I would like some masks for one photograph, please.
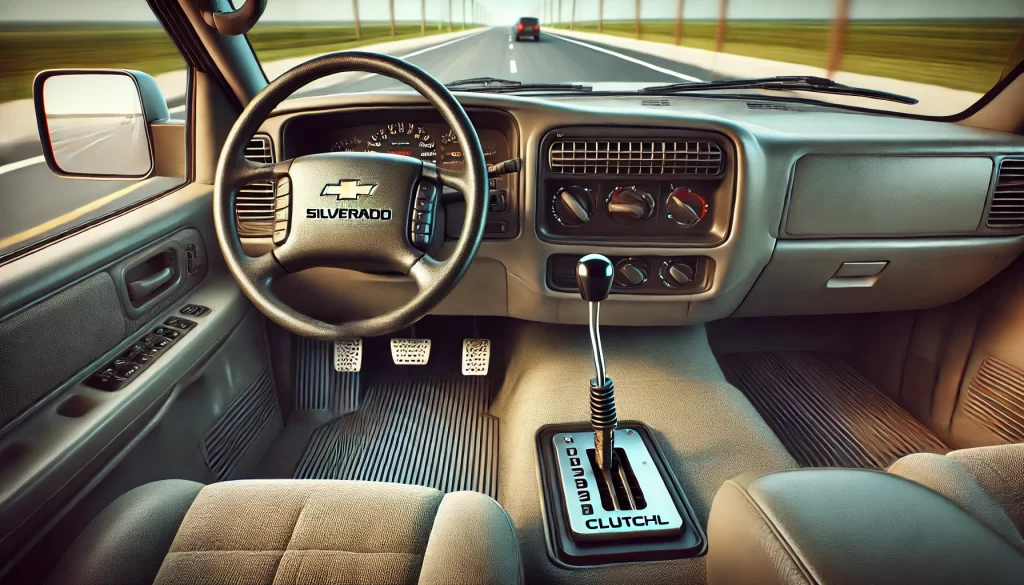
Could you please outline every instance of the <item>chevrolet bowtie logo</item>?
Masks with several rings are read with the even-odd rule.
[[[377,185],[375,184],[360,184],[360,180],[356,179],[342,179],[336,184],[326,184],[321,192],[321,196],[329,196],[333,195],[337,196],[337,200],[356,200],[361,196],[370,196]]]

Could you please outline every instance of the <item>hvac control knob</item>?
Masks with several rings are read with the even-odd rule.
[[[555,195],[552,204],[552,212],[558,222],[566,227],[579,227],[589,222],[592,216],[592,209],[590,193],[587,189],[575,186],[559,188]]]
[[[705,199],[687,188],[678,188],[670,194],[666,203],[668,218],[685,227],[692,227],[701,221],[707,213],[708,205]]]
[[[664,285],[671,288],[677,288],[686,286],[693,282],[695,274],[693,267],[686,263],[680,260],[670,260],[663,263],[659,271],[659,275]]]
[[[608,195],[606,203],[607,213],[612,219],[621,224],[629,225],[643,221],[649,218],[653,213],[655,206],[654,198],[650,194],[635,187],[617,187]]]
[[[631,258],[627,258],[619,261],[615,266],[614,285],[620,288],[632,288],[643,284],[649,279],[649,267],[643,260]]]

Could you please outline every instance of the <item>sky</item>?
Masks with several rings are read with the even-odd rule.
[[[143,0],[0,0],[0,21],[154,21],[148,4]],[[852,0],[851,17],[857,19],[933,18],[1024,18],[1024,0]],[[827,19],[833,15],[836,0],[728,0],[728,16],[737,19]],[[263,21],[350,21],[352,17],[352,0],[270,0]],[[550,20],[542,0],[476,0],[488,12],[487,23],[495,25],[511,24],[520,16],[540,16],[543,23]],[[684,0],[684,19],[709,19],[717,17],[719,0]],[[674,18],[678,0],[641,0],[641,18]],[[447,18],[449,1],[454,11],[454,21],[461,22],[463,0],[425,0],[428,21]],[[604,18],[610,20],[632,19],[634,15],[634,0],[604,0]],[[389,13],[387,0],[358,0],[362,20],[386,20]],[[397,20],[420,20],[421,0],[394,0]],[[597,20],[598,0],[575,0],[577,20]],[[546,0],[556,7],[561,4],[562,20],[569,21],[573,0]],[[465,0],[467,15],[471,16],[471,0]]]

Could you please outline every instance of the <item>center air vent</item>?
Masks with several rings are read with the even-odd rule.
[[[549,165],[552,173],[559,174],[651,175],[683,175],[716,176],[722,173],[723,157],[721,148],[717,143],[705,140],[562,140],[552,143],[549,152]]]
[[[240,236],[249,237],[271,236],[273,232],[274,212],[274,187],[271,181],[261,181],[246,186],[239,190],[236,202],[236,214]],[[245,156],[248,160],[259,163],[274,163],[274,158],[271,140],[267,134],[256,134],[248,144]]]
[[[991,204],[988,215],[987,226],[993,229],[1015,229],[1024,228],[1024,159],[1007,159],[1001,161]]]

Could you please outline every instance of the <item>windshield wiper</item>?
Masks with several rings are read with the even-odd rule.
[[[445,84],[446,88],[464,91],[473,91],[503,93],[509,93],[521,91],[571,91],[588,92],[593,89],[589,86],[578,84],[554,83],[523,83],[519,81],[490,77],[478,77],[459,80]]]
[[[776,76],[778,77],[726,80],[721,80],[704,83],[700,82],[690,82],[646,87],[639,91],[649,93],[680,93],[724,89],[762,89],[784,91],[803,91],[852,96],[891,101],[910,105],[917,104],[918,100],[908,96],[842,84],[829,79],[813,76]]]

